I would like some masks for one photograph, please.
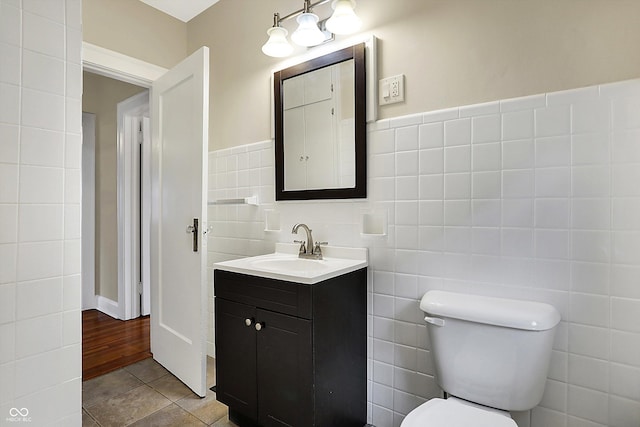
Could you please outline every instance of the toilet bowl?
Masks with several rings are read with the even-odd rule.
[[[451,396],[448,400],[436,398],[430,400],[411,411],[403,421],[400,427],[513,427],[517,427],[517,425],[508,412],[481,406]]]
[[[424,311],[431,344],[435,378],[438,385],[452,397],[446,399],[434,398],[411,411],[401,423],[401,427],[518,427],[507,411],[522,411],[532,409],[542,400],[555,331],[561,317],[554,307],[543,303],[429,290],[422,298],[420,308]]]

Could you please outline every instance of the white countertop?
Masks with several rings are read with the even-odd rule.
[[[276,243],[276,253],[215,263],[212,268],[243,274],[307,284],[313,284],[354,271],[368,266],[368,252],[366,248],[351,248],[330,246],[322,247],[323,260],[313,260],[298,258],[298,244],[282,243]]]

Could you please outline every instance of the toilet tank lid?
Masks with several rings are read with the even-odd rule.
[[[541,331],[554,328],[559,322],[561,318],[559,313],[553,306],[544,303],[484,296],[473,295],[434,290],[426,293],[421,300],[420,307],[427,314],[511,328],[535,331]]]

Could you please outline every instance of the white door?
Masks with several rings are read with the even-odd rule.
[[[206,249],[205,245],[207,179],[209,71],[209,52],[207,47],[202,47],[153,83],[151,92],[152,144],[151,187],[152,195],[151,218],[151,349],[154,358],[201,397],[206,395],[206,330],[207,326]],[[197,221],[197,231],[187,231]]]

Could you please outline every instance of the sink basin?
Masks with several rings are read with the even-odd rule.
[[[276,243],[276,253],[216,263],[213,268],[239,273],[308,284],[312,284],[366,267],[367,263],[367,248],[341,248],[328,246],[322,250],[325,257],[321,260],[298,258],[297,251],[299,246],[295,244]]]
[[[266,259],[262,259],[254,261],[250,264],[259,269],[284,272],[290,271],[293,272],[311,272],[324,271],[330,269],[332,261],[306,259],[298,258],[270,258]]]

